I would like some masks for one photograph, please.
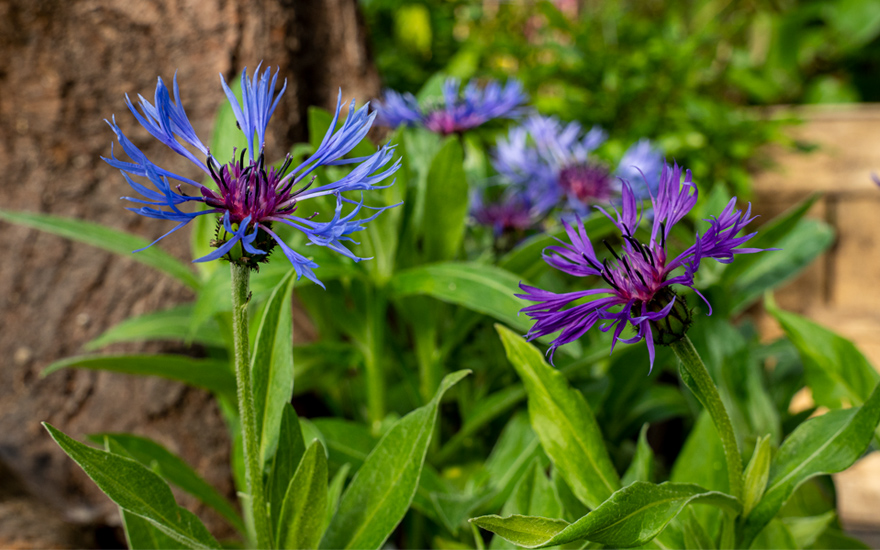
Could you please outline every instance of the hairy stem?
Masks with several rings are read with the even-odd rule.
[[[243,435],[245,474],[248,490],[251,497],[257,548],[268,549],[274,547],[269,517],[262,479],[262,469],[259,460],[259,444],[256,426],[254,398],[250,375],[248,324],[247,309],[249,298],[249,268],[233,263],[231,267],[232,281],[232,288],[234,359],[237,387],[238,406]]]
[[[730,418],[718,391],[706,367],[689,338],[685,336],[680,340],[670,345],[680,360],[685,382],[694,393],[709,413],[721,440],[726,460],[730,493],[737,498],[741,498],[743,490],[743,469],[740,452]]]

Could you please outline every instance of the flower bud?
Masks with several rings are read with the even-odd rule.
[[[678,341],[684,337],[692,322],[692,314],[684,297],[675,293],[671,288],[665,287],[656,293],[654,297],[647,305],[647,309],[652,312],[658,312],[668,305],[671,300],[676,300],[668,315],[657,321],[651,321],[654,344],[668,345]]]

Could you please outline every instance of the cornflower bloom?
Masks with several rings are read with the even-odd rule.
[[[225,161],[218,161],[197,136],[182,106],[176,76],[173,85],[173,102],[164,81],[159,77],[153,104],[139,95],[139,111],[126,95],[128,107],[140,124],[161,142],[191,162],[214,182],[214,189],[193,179],[164,169],[151,162],[125,135],[113,119],[109,124],[131,162],[119,160],[112,154],[105,162],[121,170],[128,184],[144,198],[122,197],[126,200],[146,206],[128,209],[147,217],[178,222],[176,226],[149,246],[183,227],[198,216],[219,214],[215,251],[193,261],[204,262],[223,257],[254,268],[278,245],[293,265],[299,278],[304,276],[322,286],[313,271],[317,264],[288,246],[273,229],[273,224],[284,224],[303,232],[312,244],[327,247],[356,261],[361,261],[342,242],[354,242],[350,236],[387,208],[372,208],[377,212],[365,218],[356,218],[364,206],[363,202],[344,198],[341,192],[378,190],[377,184],[399,169],[399,160],[389,166],[394,148],[387,145],[368,157],[343,159],[367,134],[376,115],[368,112],[368,104],[356,110],[352,100],[345,122],[336,130],[341,108],[341,92],[330,127],[316,151],[299,165],[291,168],[293,160],[289,153],[279,167],[266,165],[264,155],[266,127],[286,88],[286,80],[278,94],[274,93],[278,74],[266,69],[261,75],[258,67],[250,81],[245,68],[241,78],[242,102],[238,100],[221,75],[221,84],[249,147]],[[335,212],[329,221],[315,221],[316,213],[301,218],[297,212],[303,200],[333,194],[336,200]],[[315,177],[308,178],[319,166],[355,164],[350,174],[324,185],[314,186]],[[191,212],[182,211],[178,206],[189,202],[203,203],[207,208]],[[131,176],[145,177],[155,190],[133,180]],[[186,185],[198,193],[190,196],[181,188]],[[342,214],[345,203],[354,205],[347,214]],[[239,242],[243,250],[233,249]]]
[[[442,97],[439,101],[420,106],[418,101],[412,94],[386,90],[382,102],[377,102],[378,124],[394,128],[401,125],[414,126],[422,126],[438,134],[445,135],[460,133],[479,126],[493,119],[515,117],[521,113],[521,106],[529,100],[519,81],[511,79],[503,86],[492,80],[481,90],[475,81],[468,82],[460,96],[460,80],[449,77],[442,86]]]
[[[536,213],[526,198],[518,194],[506,192],[499,199],[492,201],[487,201],[481,192],[477,191],[471,195],[471,214],[477,223],[493,228],[496,237],[508,232],[521,233],[535,226],[537,222]]]
[[[565,273],[579,277],[598,276],[609,286],[559,294],[522,284],[525,293],[516,296],[535,303],[522,309],[536,322],[528,334],[529,340],[560,331],[548,351],[551,357],[558,346],[574,341],[600,321],[605,321],[599,328],[604,332],[614,329],[611,350],[618,341],[630,344],[645,339],[652,367],[654,359],[654,344],[670,344],[682,338],[690,322],[690,313],[683,298],[676,295],[670,286],[680,285],[690,288],[705,301],[712,315],[711,305],[694,286],[694,277],[703,259],[712,258],[722,263],[731,263],[736,254],[760,252],[759,248],[741,248],[755,233],[737,237],[737,233],[751,221],[751,205],[744,214],[736,208],[736,198],[731,200],[720,215],[709,220],[710,228],[702,235],[696,234],[695,243],[671,260],[667,257],[667,240],[672,229],[696,204],[698,191],[688,170],[682,183],[682,169],[676,165],[663,168],[656,196],[651,196],[653,219],[649,241],[643,243],[636,238],[636,230],[641,222],[636,196],[627,182],[623,184],[621,212],[614,208],[614,217],[600,207],[596,207],[613,222],[622,234],[623,244],[619,253],[603,240],[612,258],[599,259],[580,220],[574,226],[563,221],[570,242],[545,249],[544,259],[551,266]],[[636,332],[631,338],[620,338],[627,324]],[[584,299],[601,295],[607,296],[580,303]]]
[[[499,140],[493,161],[496,170],[516,187],[537,210],[545,214],[558,206],[579,216],[588,216],[590,205],[611,203],[620,196],[622,188],[620,179],[629,180],[638,198],[646,198],[656,190],[663,162],[660,154],[646,138],[634,144],[623,156],[614,171],[592,158],[592,154],[607,138],[607,134],[597,126],[585,133],[577,122],[564,124],[556,118],[535,115],[530,117],[520,126],[511,129],[507,139]]]

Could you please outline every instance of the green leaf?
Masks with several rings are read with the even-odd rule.
[[[158,443],[146,438],[124,433],[100,433],[91,435],[89,439],[97,443],[107,441],[114,445],[135,460],[159,475],[168,482],[182,489],[217,511],[229,521],[235,528],[244,533],[246,528],[234,507],[221,494],[202,478],[183,460]],[[110,447],[111,451],[121,455],[114,447]]]
[[[496,491],[496,495],[491,502],[495,508],[502,506],[514,490],[517,483],[525,474],[534,458],[544,456],[539,441],[532,428],[529,421],[525,414],[515,413],[502,431],[496,443],[484,464],[484,469],[489,477],[489,485]]]
[[[194,289],[198,289],[200,284],[197,278],[187,265],[182,263],[157,245],[137,253],[132,252],[150,245],[149,241],[122,231],[86,221],[43,214],[0,210],[0,220],[36,229],[99,248],[128,258],[154,268],[171,276]]]
[[[350,470],[350,466],[347,462],[339,468],[329,484],[328,490],[327,505],[325,516],[321,528],[321,532],[325,531],[337,510],[340,498],[346,482]]]
[[[743,517],[748,517],[751,511],[758,502],[764,493],[769,475],[771,453],[770,436],[766,435],[759,438],[757,442],[751,459],[744,473]]]
[[[758,258],[747,270],[741,272],[730,287],[732,312],[738,313],[751,304],[765,292],[780,285],[794,277],[809,265],[832,245],[834,240],[834,230],[827,224],[818,220],[804,219],[799,222],[794,231],[787,235],[777,243],[780,250],[748,255]]]
[[[221,347],[226,345],[218,326],[210,321],[204,324],[189,338],[193,308],[192,303],[127,319],[105,331],[102,335],[84,345],[86,350],[95,350],[114,343],[125,342],[140,342],[158,340],[185,341],[190,339],[196,342],[210,346]]]
[[[636,481],[652,481],[654,469],[654,456],[653,451],[647,441],[647,432],[649,425],[645,423],[640,431],[635,454],[629,466],[621,479],[621,485],[626,486]]]
[[[467,440],[474,437],[480,429],[496,418],[513,408],[526,397],[525,389],[519,383],[504,388],[488,395],[477,402],[465,418],[462,426],[448,441],[437,454],[433,456],[435,464],[443,463],[450,458],[457,449]]]
[[[432,75],[423,85],[417,93],[416,96],[420,103],[424,102],[427,100],[436,100],[443,97],[443,86],[450,75],[444,72],[437,72]]]
[[[596,508],[620,487],[620,481],[606,449],[601,432],[592,411],[580,392],[570,386],[564,375],[547,364],[542,353],[508,328],[496,325],[509,360],[523,381],[528,395],[528,406],[532,427],[540,439],[544,449],[578,499],[591,508]]]
[[[274,530],[278,531],[280,514],[287,489],[302,459],[305,449],[301,425],[292,405],[286,404],[283,410],[278,438],[277,448],[273,456],[265,493],[269,501]]]
[[[123,508],[117,507],[123,526],[128,548],[132,550],[176,550],[181,546],[178,542],[165,534],[148,521],[136,515],[128,513]],[[103,442],[105,451],[119,455],[126,455],[125,451],[117,443],[105,438]]]
[[[72,458],[109,498],[122,508],[147,520],[167,535],[188,548],[222,548],[193,514],[177,505],[169,487],[159,476],[133,460],[90,447],[67,436],[47,423],[43,424],[57,444]]]
[[[332,467],[340,467],[347,463],[355,470],[359,469],[377,442],[368,427],[362,424],[339,418],[315,418],[311,423],[323,436],[323,442],[327,449]]]
[[[740,528],[740,539],[746,547],[770,521],[799,486],[813,476],[843,471],[855,462],[867,448],[880,421],[880,385],[877,385],[871,395],[862,407],[842,410],[835,410],[808,420],[799,426],[783,443],[771,463],[768,485],[764,495]]]
[[[795,205],[760,227],[757,235],[749,241],[748,246],[762,249],[775,248],[781,240],[792,232],[807,212],[822,195],[816,192],[800,203]],[[736,262],[729,264],[722,275],[722,281],[728,285],[734,284],[742,274],[749,270],[757,263],[761,262],[762,254],[748,254],[738,257]]]
[[[513,295],[518,291],[520,278],[502,269],[487,265],[474,263],[448,262],[427,265],[413,268],[395,274],[390,283],[391,294],[397,298],[415,295],[427,295],[446,302],[463,306],[474,311],[488,315],[521,331],[529,330],[529,321],[523,316],[518,316],[518,312],[525,304]]]
[[[775,517],[761,532],[753,542],[749,548],[755,549],[794,550],[801,549],[787,525]]]
[[[290,270],[274,289],[264,309],[258,327],[251,363],[252,382],[256,415],[256,426],[260,439],[259,465],[265,464],[273,455],[277,445],[284,407],[291,401],[294,376],[293,372],[292,315],[291,304],[293,287],[295,282],[294,271]]]
[[[645,544],[662,532],[668,523],[677,516],[688,503],[710,504],[737,513],[742,509],[735,498],[719,492],[709,491],[693,484],[664,483],[659,485],[638,481],[615,493],[598,507],[571,525],[563,520],[524,516],[513,516],[506,518],[498,516],[485,516],[471,520],[479,526],[496,533],[514,544],[528,548],[555,546],[583,539],[613,547],[630,547]]]
[[[837,517],[835,511],[829,511],[825,513],[817,516],[803,517],[787,517],[780,519],[788,528],[797,544],[797,548],[807,548],[811,547],[833,522]]]
[[[871,391],[880,380],[880,376],[864,356],[852,342],[813,322],[793,313],[787,312],[778,308],[772,299],[767,299],[765,303],[767,310],[780,324],[789,339],[797,349],[804,365],[807,382],[817,404],[834,409],[852,405],[861,405],[868,397]]]
[[[463,238],[468,206],[468,185],[463,166],[463,152],[458,140],[452,137],[447,139],[431,163],[428,173],[425,200],[426,207],[423,214],[422,231],[425,258],[429,261],[437,261],[450,260],[456,256]]]
[[[327,459],[321,442],[315,439],[306,451],[287,489],[281,510],[276,539],[278,546],[287,549],[309,549],[316,548],[321,536],[327,506],[328,480]]]
[[[688,507],[684,516],[677,517],[673,522],[680,522],[682,530],[682,537],[685,543],[684,547],[690,549],[712,549],[716,548],[715,542],[700,523],[698,518],[694,511],[694,507]],[[652,542],[659,542],[668,531],[665,531]]]
[[[64,368],[81,368],[93,370],[100,370],[145,376],[154,376],[179,381],[194,386],[203,388],[216,393],[235,395],[235,379],[228,362],[214,359],[199,359],[174,355],[119,355],[86,355],[67,358],[51,364],[42,371],[41,375],[45,376]]]
[[[432,401],[402,418],[393,425],[378,443],[357,472],[341,499],[338,509],[319,544],[321,548],[341,549],[346,548],[379,549],[405,514],[416,491],[428,446],[432,437],[440,400],[446,391],[471,371],[458,371],[445,377]]]
[[[501,514],[505,516],[516,515],[550,517],[557,517],[563,515],[563,508],[559,498],[555,491],[551,481],[544,474],[540,459],[536,457],[530,464],[525,474],[521,476],[514,490],[502,509]],[[513,548],[502,537],[496,536],[491,540],[490,550],[496,550],[504,548]]]
[[[137,515],[126,512],[123,508],[119,508],[120,515],[125,533],[126,541],[127,545],[130,550],[178,550],[180,547],[180,543],[174,539],[166,535],[151,523]]]

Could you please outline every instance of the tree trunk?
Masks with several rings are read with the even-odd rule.
[[[0,0],[0,162],[5,174],[0,190],[0,207],[86,219],[153,239],[170,229],[168,222],[149,220],[125,210],[119,199],[128,189],[122,177],[98,158],[109,155],[113,134],[102,120],[114,114],[126,134],[158,165],[187,172],[192,168],[149,136],[128,113],[123,94],[151,96],[159,74],[169,82],[176,70],[184,105],[198,135],[208,143],[214,114],[224,98],[217,73],[233,79],[245,65],[253,70],[258,63],[280,67],[280,78],[288,78],[288,89],[272,121],[267,156],[276,159],[295,142],[306,138],[305,117],[309,105],[334,106],[339,87],[346,98],[370,99],[378,90],[355,0],[147,0],[132,2],[105,0]],[[82,546],[82,527],[119,524],[115,507],[52,441],[38,422],[46,420],[77,439],[98,431],[130,431],[155,439],[179,454],[211,483],[233,498],[226,428],[209,394],[167,381],[105,373],[68,370],[40,379],[39,372],[52,361],[82,352],[81,345],[123,319],[194,298],[190,291],[182,285],[135,262],[57,237],[0,222],[4,236],[4,260],[0,265],[0,473],[0,505],[0,547]],[[21,503],[31,502],[33,510],[53,509],[42,539],[26,540],[20,528],[3,517],[21,517]],[[178,493],[180,503],[198,513],[219,538],[232,533],[219,518]],[[181,259],[188,259],[188,237],[180,232],[158,245]],[[58,521],[80,525],[59,540]],[[127,351],[169,351],[154,345],[118,348]],[[23,488],[6,491],[15,475]]]

